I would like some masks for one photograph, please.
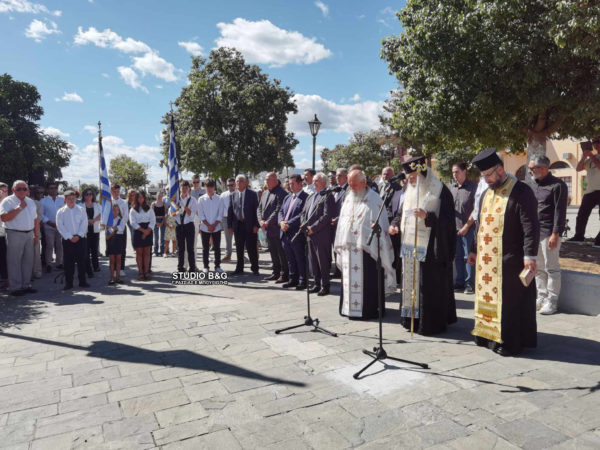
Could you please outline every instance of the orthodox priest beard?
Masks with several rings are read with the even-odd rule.
[[[364,198],[367,192],[367,188],[366,188],[356,192],[350,188],[349,192],[347,194],[347,198],[353,203],[360,203]]]

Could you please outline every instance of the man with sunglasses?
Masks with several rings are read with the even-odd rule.
[[[230,200],[231,196],[235,190],[235,178],[227,178],[227,190],[223,192],[220,196],[224,206],[224,216],[221,224],[227,224],[227,219]],[[226,230],[224,232],[226,243],[226,254],[222,261],[222,262],[226,262],[231,260],[232,250],[232,241],[233,235]]]
[[[561,284],[561,272],[559,259],[560,243],[560,236],[565,230],[568,189],[565,183],[549,172],[550,160],[544,155],[534,155],[528,163],[528,169],[533,179],[533,183],[529,183],[538,201],[538,217],[540,224],[540,241],[537,260],[537,269],[536,280],[537,292],[536,309],[542,314],[553,314],[557,311],[557,307]]]
[[[0,220],[4,222],[6,230],[8,273],[10,294],[14,296],[21,296],[27,293],[33,293],[38,292],[30,285],[33,266],[34,246],[39,240],[39,223],[37,217],[35,202],[27,196],[28,187],[26,181],[18,180],[13,183],[13,194],[5,198],[0,204]]]
[[[45,263],[47,272],[51,272],[51,264],[54,252],[56,256],[55,261],[58,269],[63,269],[63,258],[62,239],[56,227],[56,215],[58,210],[65,205],[63,197],[58,196],[58,185],[55,183],[47,183],[47,191],[48,195],[41,200],[41,204],[43,209],[43,230],[45,238],[45,247],[44,252],[46,260]]]
[[[600,206],[600,137],[595,137],[591,143],[589,141],[581,143],[582,151],[582,156],[576,167],[576,171],[579,172],[586,170],[586,176],[587,184],[577,216],[575,234],[568,242],[581,244],[584,243],[586,226],[590,215],[596,206]],[[600,231],[595,238],[593,246],[600,249]]]
[[[524,347],[537,347],[536,302],[536,287],[534,283],[524,284],[519,277],[525,268],[534,276],[536,272],[540,232],[536,199],[532,190],[528,185],[507,174],[494,147],[483,151],[472,160],[489,186],[487,191],[482,197],[474,242],[467,262],[476,267],[475,282],[475,326],[473,332],[477,345],[487,347],[502,356],[512,356],[520,353]]]

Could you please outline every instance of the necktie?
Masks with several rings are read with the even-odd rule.
[[[293,205],[294,205],[296,199],[296,195],[294,193],[291,201],[287,211],[286,213],[285,220],[287,222],[291,213]]]
[[[239,194],[239,201],[238,216],[238,220],[243,221],[243,208],[242,197],[243,193],[241,191]]]
[[[313,212],[319,196],[319,193],[315,193],[313,197],[313,199],[309,213],[310,213],[311,216]]]

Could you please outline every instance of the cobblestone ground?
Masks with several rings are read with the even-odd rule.
[[[389,355],[430,364],[429,371],[393,361],[372,366],[361,381],[351,375],[369,361],[361,350],[376,345],[377,321],[350,321],[338,315],[338,296],[314,297],[312,313],[324,327],[340,334],[337,338],[303,329],[276,336],[273,330],[301,322],[305,312],[305,293],[285,291],[250,275],[230,281],[228,286],[171,286],[169,272],[177,265],[174,258],[154,258],[154,281],[135,282],[134,259],[128,256],[127,285],[107,287],[106,259],[102,259],[102,271],[91,281],[92,288],[63,295],[52,273],[35,282],[40,293],[16,299],[0,298],[0,447],[17,449],[118,448],[185,448],[196,449],[275,448],[279,449],[396,448],[477,449],[600,448],[600,318],[561,314],[538,317],[539,347],[516,358],[503,358],[474,344],[470,337],[473,297],[458,295],[459,322],[442,335],[430,338],[411,336],[398,325],[398,301],[389,301],[384,326],[385,347]],[[261,273],[267,275],[267,256],[262,253]]]

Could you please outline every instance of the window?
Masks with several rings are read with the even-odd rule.
[[[553,169],[563,169],[570,168],[569,164],[563,161],[557,161],[553,163],[552,163],[549,168],[552,170]]]

